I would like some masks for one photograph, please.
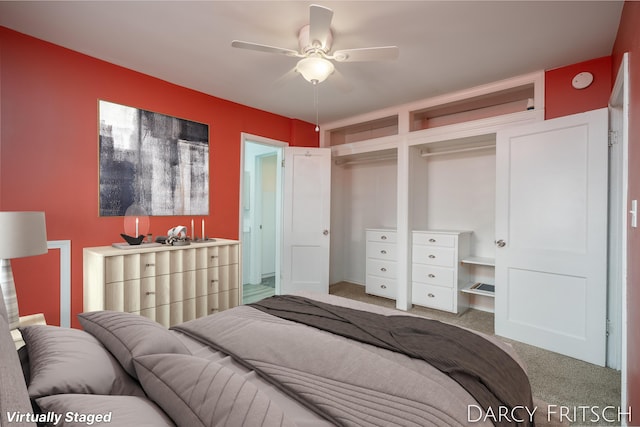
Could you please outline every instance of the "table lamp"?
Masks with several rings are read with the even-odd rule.
[[[7,311],[9,324],[11,329],[17,328],[19,324],[19,313],[16,292],[10,259],[38,255],[47,253],[47,242],[44,212],[0,212],[0,284]]]

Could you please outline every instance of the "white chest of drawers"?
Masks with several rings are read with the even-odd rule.
[[[397,234],[395,230],[385,229],[366,229],[366,284],[365,289],[366,293],[388,298],[395,299],[397,290],[396,268],[397,264]]]
[[[469,249],[471,232],[465,231],[412,231],[412,300],[414,304],[456,313],[464,311],[468,306],[468,296],[460,291],[461,287],[467,283],[468,279],[464,270],[459,268],[460,260],[468,255]]]
[[[105,310],[123,311],[140,314],[168,327],[239,305],[240,296],[239,283],[240,245],[238,241],[217,238],[214,242],[196,243],[186,246],[156,246],[125,249],[119,249],[108,246],[83,249],[83,291],[84,311]]]

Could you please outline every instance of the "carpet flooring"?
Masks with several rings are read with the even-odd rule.
[[[582,426],[592,426],[621,425],[618,419],[626,416],[618,416],[618,411],[625,412],[625,408],[620,408],[621,390],[621,377],[619,371],[598,366],[519,342],[501,338],[511,344],[526,365],[535,400],[540,409],[555,412],[559,415],[563,425]],[[493,335],[493,314],[471,309],[460,315],[415,306],[408,312]],[[395,309],[395,301],[366,294],[363,286],[345,282],[341,282],[330,286],[331,294]],[[594,415],[591,408],[597,408]],[[606,422],[605,417],[613,422]]]

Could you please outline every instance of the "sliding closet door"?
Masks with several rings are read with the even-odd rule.
[[[606,350],[607,240],[607,109],[602,109],[502,131],[497,135],[496,257],[495,332],[500,335],[600,365],[605,365]]]
[[[329,254],[330,240],[329,231],[330,221],[331,151],[327,148],[310,148],[289,147],[285,149],[284,176],[283,229],[283,258],[281,294],[302,290],[328,293],[329,279]]]

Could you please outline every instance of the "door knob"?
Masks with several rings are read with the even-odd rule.
[[[507,243],[503,240],[502,239],[495,241],[495,244],[499,247],[504,247],[506,244]]]
[[[329,232],[326,228],[323,232],[323,235],[327,236],[329,233]]]

